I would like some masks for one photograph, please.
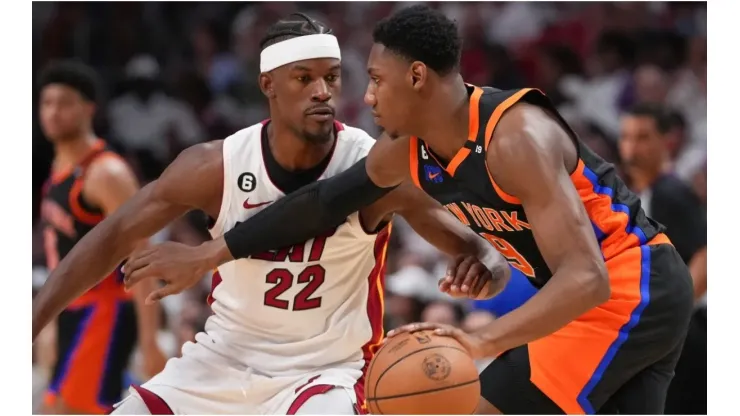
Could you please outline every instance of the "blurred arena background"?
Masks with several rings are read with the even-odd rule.
[[[143,183],[153,180],[183,148],[199,142],[222,138],[267,116],[267,104],[257,85],[259,40],[267,26],[292,11],[301,11],[327,23],[339,38],[343,56],[343,91],[337,118],[374,134],[378,132],[362,99],[368,81],[365,68],[374,22],[407,3],[374,2],[156,3],[79,3],[33,2],[33,78],[49,61],[75,57],[96,69],[104,84],[105,97],[97,111],[96,132],[129,159]],[[626,110],[641,102],[663,106],[666,116],[662,138],[671,155],[670,168],[686,184],[692,195],[678,194],[651,198],[651,212],[671,211],[669,220],[681,225],[668,230],[671,240],[681,240],[684,260],[690,262],[704,252],[703,270],[706,275],[706,33],[707,3],[660,3],[503,2],[499,3],[434,3],[458,21],[465,45],[462,72],[468,82],[505,89],[533,86],[545,91],[588,144],[603,157],[620,167],[620,119]],[[436,290],[436,280],[443,275],[447,260],[398,221],[388,259],[385,330],[416,320],[451,323],[472,329],[496,318],[486,311],[487,304],[454,303]],[[697,311],[669,400],[668,413],[706,413],[706,296],[697,300]],[[211,278],[205,275],[200,288],[166,300],[160,343],[170,355],[178,355],[180,345],[202,329],[210,311],[205,302]],[[47,276],[38,212],[41,187],[48,174],[53,154],[38,125],[38,91],[34,86],[33,166],[33,287],[38,288]],[[54,334],[48,331],[34,347],[33,380],[35,410],[42,396],[53,361]],[[158,233],[156,241],[172,240],[196,244],[208,238],[201,215],[195,212]],[[131,382],[141,380],[135,359],[130,365]]]

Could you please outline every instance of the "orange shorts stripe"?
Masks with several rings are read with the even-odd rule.
[[[98,402],[98,398],[106,367],[108,353],[115,328],[118,309],[118,302],[97,302],[89,306],[90,311],[81,326],[77,339],[68,356],[58,358],[66,361],[58,379],[53,381],[50,387],[50,391],[46,398],[47,403],[62,399],[67,407],[75,410],[96,413],[105,413],[110,410]]]
[[[649,301],[650,246],[644,245],[632,248],[606,261],[612,290],[611,298],[605,303],[591,310],[553,334],[529,344],[531,381],[567,413],[595,413],[588,396],[601,379],[605,371],[621,346],[627,339],[630,331],[639,321],[641,315]]]

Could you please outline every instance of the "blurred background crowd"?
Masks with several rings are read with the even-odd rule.
[[[696,258],[704,253],[703,272],[706,280],[706,33],[707,3],[488,2],[484,3],[434,3],[458,22],[465,43],[461,71],[468,82],[500,88],[538,87],[547,93],[584,141],[602,157],[618,166],[627,181],[654,161],[681,184],[637,188],[652,217],[669,225],[668,234],[694,272],[703,266]],[[203,141],[219,139],[267,117],[267,104],[257,85],[259,62],[258,42],[270,24],[293,11],[301,11],[331,26],[342,47],[343,91],[338,110],[339,120],[377,135],[378,131],[362,99],[368,82],[365,65],[374,23],[404,4],[387,2],[318,3],[227,3],[171,2],[73,3],[33,3],[33,65],[35,74],[52,60],[75,57],[95,68],[103,82],[105,97],[98,107],[95,131],[128,159],[144,184],[154,179],[183,148]],[[388,254],[386,309],[386,330],[407,322],[422,320],[449,323],[472,329],[494,319],[486,303],[453,302],[436,290],[436,280],[443,275],[447,260],[398,220]],[[202,329],[210,310],[205,302],[211,276],[205,276],[201,287],[164,301],[165,320],[161,333],[162,344],[171,355],[178,355],[180,345]],[[696,322],[692,323],[694,349],[677,372],[677,379],[684,377],[696,394],[668,411],[706,414],[706,297],[698,293]],[[38,125],[38,93],[34,87],[33,168],[34,200],[33,284],[38,288],[47,274],[38,222],[40,189],[48,174],[53,154]],[[192,213],[156,234],[154,241],[171,240],[195,245],[208,238],[202,214]],[[42,341],[35,346],[34,385],[39,393],[48,377],[50,356]],[[625,131],[626,118],[640,116],[645,123],[636,130]],[[650,156],[666,153],[668,161]],[[137,377],[136,365],[131,366],[133,380]]]

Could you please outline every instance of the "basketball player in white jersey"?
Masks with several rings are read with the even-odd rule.
[[[453,294],[482,298],[492,296],[504,286],[509,275],[507,263],[489,244],[461,224],[440,205],[412,186],[401,186],[365,210],[351,215],[326,234],[281,250],[265,251],[284,246],[277,234],[266,246],[255,246],[252,257],[218,266],[209,300],[214,313],[194,342],[183,346],[182,357],[170,359],[164,371],[141,387],[137,386],[112,414],[364,414],[363,370],[382,340],[383,276],[391,213],[401,214],[417,232],[441,250],[457,258],[446,290]],[[154,233],[174,219],[192,209],[201,209],[214,220],[210,233],[217,237],[304,184],[338,174],[365,157],[375,141],[364,132],[334,121],[334,107],[341,83],[340,51],[335,37],[325,26],[299,13],[273,25],[262,42],[260,87],[269,100],[271,119],[240,131],[225,139],[191,147],[182,153],[156,181],[146,187],[81,240],[51,275],[33,303],[33,336],[74,297],[93,285],[133,251],[135,242]]]

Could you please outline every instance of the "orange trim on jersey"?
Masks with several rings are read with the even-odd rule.
[[[520,100],[523,96],[532,91],[542,92],[540,90],[532,88],[525,88],[512,95],[497,106],[491,115],[487,123],[485,133],[485,142],[484,149],[487,150],[489,144],[496,126],[505,112]]]
[[[479,126],[479,102],[483,92],[483,90],[476,86],[470,98],[469,105],[469,122],[468,141],[475,142],[478,134]],[[453,177],[460,164],[465,160],[470,153],[470,149],[463,146],[456,154],[445,169]]]
[[[105,146],[105,142],[101,139],[97,139],[93,144],[90,149],[85,155],[78,163],[71,167],[57,172],[53,172],[50,179],[52,184],[56,185],[62,182],[68,178],[74,171],[78,167],[84,164],[88,161],[89,158],[93,156],[98,152],[102,150]]]
[[[612,197],[594,192],[592,182],[584,175],[585,163],[579,159],[576,170],[571,174],[571,178],[577,190],[591,220],[606,236],[601,243],[601,249],[605,259],[608,260],[630,248],[640,245],[639,237],[634,233],[628,233],[626,227],[630,220],[628,214],[624,212],[614,211],[612,207]]]
[[[69,203],[71,212],[75,218],[81,222],[92,226],[96,225],[104,219],[103,214],[90,213],[81,206],[80,201],[81,194],[84,183],[83,178],[78,178],[72,185],[69,196]]]
[[[93,308],[80,336],[80,341],[69,359],[68,370],[60,384],[58,396],[62,398],[66,406],[76,410],[90,412],[94,414],[103,414],[109,411],[98,403],[98,395],[106,367],[108,351],[113,340],[113,334],[117,317],[118,306],[116,302],[107,302],[103,301],[91,306]]]
[[[584,410],[578,402],[578,397],[599,366],[603,358],[619,335],[620,330],[630,319],[633,312],[641,302],[642,248],[638,246],[627,250],[617,256],[606,261],[606,267],[609,275],[612,294],[607,302],[587,312],[551,335],[528,344],[531,372],[531,381],[568,414],[585,414]]]
[[[498,196],[503,200],[508,203],[513,204],[521,204],[521,201],[516,197],[509,194],[502,190],[494,180],[486,163],[486,170],[489,180]]]
[[[511,96],[498,105],[494,110],[489,119],[486,126],[485,135],[484,149],[486,153],[493,134],[495,128],[506,110],[510,108],[520,100],[527,93],[534,90],[539,91],[539,90],[531,88],[524,88]],[[493,178],[486,162],[486,170],[490,181],[495,191],[501,199],[510,204],[520,204],[521,202],[518,198],[503,191]]]
[[[74,182],[70,192],[69,203],[72,213],[79,221],[89,225],[95,225],[104,219],[104,214],[91,213],[83,208],[80,203],[81,194],[84,186],[84,174]],[[120,161],[128,166],[127,162],[119,155],[111,151],[107,151],[98,154],[86,161],[82,166],[86,169],[92,163],[106,159],[115,159]]]
[[[422,188],[419,180],[418,165],[418,149],[419,143],[417,137],[411,136],[409,140],[409,151],[410,157],[409,161],[410,171],[410,176],[413,182],[417,187]]]

